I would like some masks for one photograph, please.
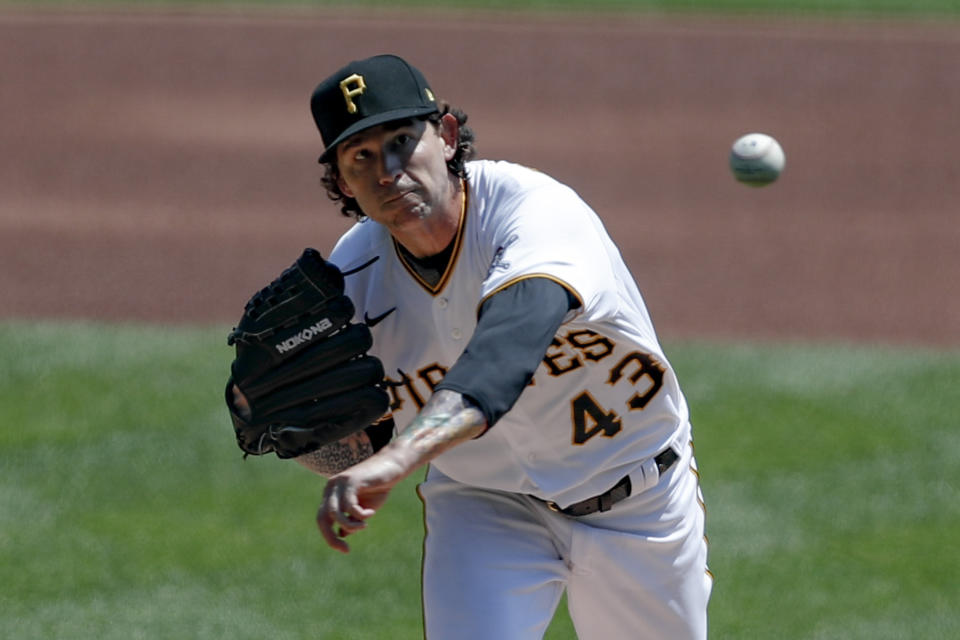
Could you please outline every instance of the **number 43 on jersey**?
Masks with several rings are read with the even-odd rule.
[[[617,361],[609,371],[606,383],[614,387],[622,381],[628,383],[621,406],[607,409],[588,391],[583,391],[571,400],[571,409],[574,444],[581,445],[597,435],[613,437],[623,428],[619,411],[643,410],[662,387],[665,369],[655,356],[639,351],[632,351]],[[583,366],[585,360],[590,367],[613,354],[613,344],[608,338],[588,330],[578,330],[566,334],[562,340],[555,337],[544,359],[550,376],[561,376]],[[568,352],[570,346],[576,351],[575,355]]]

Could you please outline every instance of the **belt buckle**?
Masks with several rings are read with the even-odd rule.
[[[557,513],[561,513],[562,509],[555,502],[551,501],[545,501],[547,508],[552,511]]]

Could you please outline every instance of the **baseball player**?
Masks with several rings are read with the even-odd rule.
[[[704,516],[687,405],[675,374],[659,344],[638,287],[596,214],[569,188],[538,171],[506,162],[473,160],[473,135],[462,112],[438,100],[422,73],[399,57],[386,55],[351,62],[321,83],[312,95],[311,110],[324,142],[325,184],[331,197],[358,222],[340,238],[328,259],[344,273],[345,292],[372,335],[370,354],[381,361],[389,389],[389,410],[377,424],[296,459],[328,478],[316,521],[324,539],[334,550],[349,551],[344,538],[363,529],[397,483],[424,465],[430,466],[418,491],[424,506],[423,608],[428,639],[541,639],[565,589],[571,617],[580,639],[705,638],[712,577],[707,568]]]

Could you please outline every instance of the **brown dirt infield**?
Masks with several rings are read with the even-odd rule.
[[[231,323],[249,294],[293,260],[305,244],[327,251],[347,224],[322,194],[315,159],[322,147],[307,108],[309,93],[322,76],[349,59],[387,51],[406,56],[424,70],[438,92],[469,112],[483,157],[513,159],[545,170],[570,184],[595,206],[628,259],[664,338],[831,339],[952,346],[960,345],[960,125],[960,25],[738,20],[654,17],[554,19],[453,15],[426,17],[310,11],[283,14],[121,13],[0,12],[0,263],[1,317],[14,318],[64,317],[164,323]],[[754,129],[774,134],[787,150],[788,167],[779,183],[752,190],[734,182],[726,167],[726,152],[736,136]]]

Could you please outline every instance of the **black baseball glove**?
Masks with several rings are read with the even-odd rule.
[[[260,455],[275,452],[279,458],[291,458],[310,452],[369,426],[386,413],[390,399],[384,387],[384,372],[380,360],[366,353],[372,345],[372,336],[367,325],[350,323],[355,308],[344,292],[344,276],[336,266],[324,260],[316,249],[306,249],[298,260],[269,285],[254,295],[246,305],[241,321],[228,337],[228,344],[237,346],[226,390],[226,399],[240,448],[247,454]],[[235,384],[249,404],[249,415],[235,406],[233,388]]]

